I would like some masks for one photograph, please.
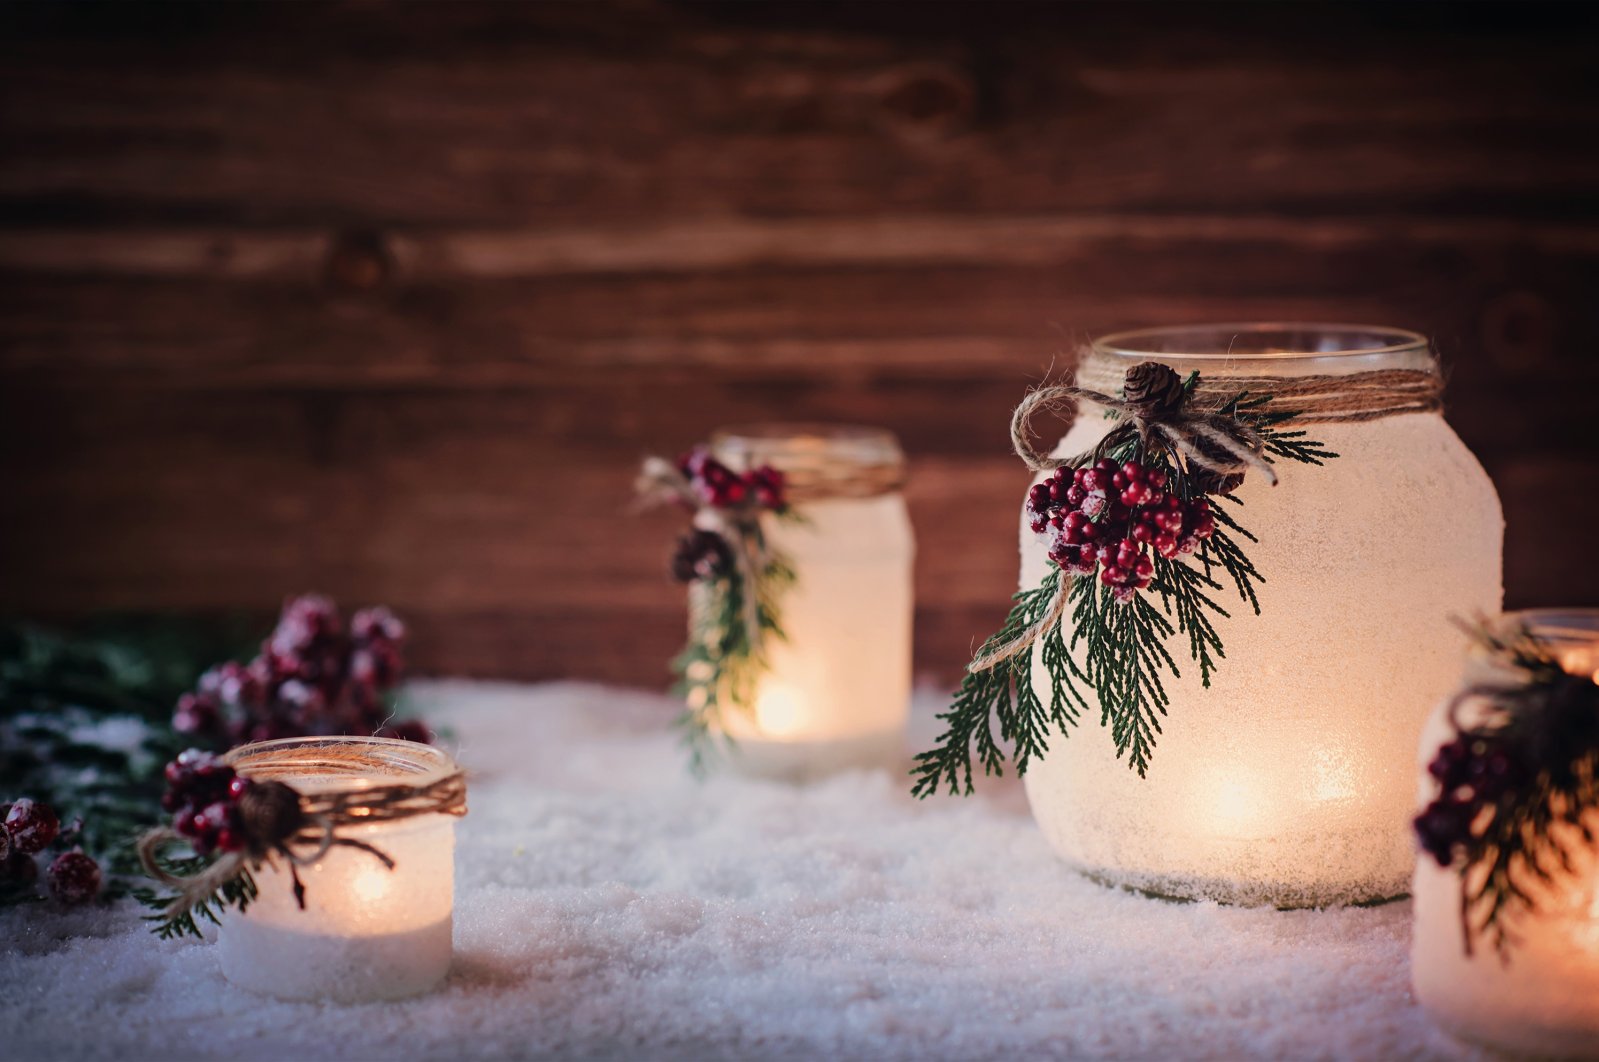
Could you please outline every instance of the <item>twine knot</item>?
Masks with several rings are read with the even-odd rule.
[[[244,789],[238,800],[240,822],[252,850],[258,852],[271,851],[288,841],[304,827],[305,819],[298,793],[288,785],[276,781],[254,781]]]

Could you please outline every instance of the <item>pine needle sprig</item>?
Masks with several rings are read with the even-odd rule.
[[[225,882],[216,890],[189,908],[175,913],[169,913],[177,897],[160,893],[148,887],[133,889],[133,896],[146,907],[156,910],[157,914],[145,916],[144,920],[155,924],[154,932],[161,940],[189,936],[199,939],[203,934],[196,920],[196,914],[215,925],[220,925],[220,913],[231,906],[243,914],[257,897],[259,889],[249,868],[241,867],[238,874]],[[195,856],[178,858],[159,857],[164,869],[177,876],[190,877],[197,875],[210,863],[210,859]]]
[[[1047,733],[1053,724],[1064,734],[1088,703],[1075,687],[1067,648],[1058,623],[1043,636],[1040,650],[1051,671],[1050,699],[1046,705],[1031,685],[1031,653],[1020,653],[987,669],[966,672],[949,710],[938,716],[947,726],[932,749],[915,756],[913,795],[920,798],[934,794],[945,785],[954,796],[973,793],[973,749],[986,775],[1002,776],[1006,754],[995,739],[992,726],[997,721],[1002,739],[1012,744],[1019,774],[1023,774],[1030,760],[1047,752]],[[1001,629],[982,645],[979,655],[1008,643],[1047,616],[1065,573],[1055,569],[1035,588],[1013,594],[1014,605]]]
[[[694,773],[704,775],[724,747],[733,746],[725,722],[728,710],[752,712],[759,680],[768,668],[766,646],[773,640],[787,640],[780,619],[780,597],[798,578],[790,560],[780,552],[765,550],[766,563],[754,580],[755,612],[759,641],[752,641],[745,619],[745,593],[753,592],[735,568],[716,578],[698,581],[690,587],[692,623],[689,642],[672,664],[679,680],[674,691],[685,699],[686,708],[676,721]]]

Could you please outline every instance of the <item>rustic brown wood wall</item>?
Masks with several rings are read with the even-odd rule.
[[[414,620],[424,670],[659,683],[682,622],[680,592],[661,575],[674,521],[628,516],[629,478],[640,454],[679,448],[729,419],[812,418],[881,422],[900,432],[913,458],[912,505],[920,539],[918,663],[948,678],[1001,612],[1014,575],[1014,512],[1025,477],[1005,448],[1009,406],[1090,332],[1146,323],[1273,318],[1354,320],[1410,326],[1433,334],[1451,372],[1451,419],[1499,484],[1510,524],[1507,580],[1511,603],[1599,603],[1593,529],[1599,516],[1599,50],[1589,9],[1452,5],[719,5],[645,4],[7,5],[0,15],[0,612],[68,618],[103,610],[268,611],[286,591],[321,587],[350,603],[387,600]]]

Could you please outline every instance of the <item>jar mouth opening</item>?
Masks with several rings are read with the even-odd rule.
[[[400,781],[422,788],[454,774],[459,768],[449,753],[430,745],[398,739],[354,736],[282,738],[243,745],[228,751],[222,759],[241,774],[257,779],[281,781],[300,791],[317,793],[357,791]]]
[[[1430,355],[1429,339],[1417,332],[1384,326],[1285,322],[1254,322],[1155,327],[1118,332],[1093,339],[1092,348],[1099,353],[1128,359],[1167,358],[1266,361],[1313,358],[1362,357],[1401,355]]]
[[[869,467],[902,465],[904,455],[896,436],[887,429],[862,425],[809,422],[774,422],[729,426],[716,431],[710,440],[711,450],[721,458],[748,467],[769,463],[786,471],[824,463]]]

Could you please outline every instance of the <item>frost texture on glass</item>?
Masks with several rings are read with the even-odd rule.
[[[315,864],[298,869],[306,888],[304,911],[295,902],[291,877],[281,859],[256,873],[259,895],[244,914],[229,910],[218,933],[218,950],[223,972],[230,982],[255,992],[281,999],[356,1002],[404,998],[428,991],[443,979],[451,966],[455,819],[441,814],[393,824],[343,830],[342,834],[376,846],[396,862],[392,871],[369,853],[346,847],[334,848]]]
[[[903,757],[910,700],[913,543],[903,497],[895,493],[862,499],[819,500],[798,506],[799,523],[765,519],[772,546],[790,558],[799,577],[780,598],[780,619],[786,638],[768,644],[769,671],[762,677],[750,713],[726,712],[726,728],[738,743],[730,761],[737,767],[757,774],[804,777],[852,767],[886,765]]]
[[[1488,938],[1476,939],[1472,955],[1467,957],[1460,911],[1460,881],[1457,868],[1443,868],[1426,855],[1418,858],[1412,886],[1415,914],[1412,944],[1412,979],[1417,998],[1434,1022],[1457,1036],[1520,1054],[1548,1057],[1599,1058],[1599,842],[1585,845],[1568,831],[1565,842],[1572,857],[1570,872],[1541,889],[1529,882],[1540,902],[1537,914],[1511,916],[1506,925],[1516,938],[1503,963]],[[1440,746],[1455,735],[1447,719],[1448,698],[1444,699],[1427,722],[1419,747],[1417,809],[1432,800],[1437,788],[1426,767]],[[1589,813],[1585,824],[1599,838],[1599,813]]]
[[[1160,894],[1251,904],[1304,906],[1371,901],[1403,894],[1411,872],[1412,760],[1425,715],[1456,679],[1463,638],[1448,618],[1499,610],[1503,517],[1494,488],[1480,465],[1439,416],[1413,413],[1362,424],[1315,424],[1310,433],[1342,456],[1322,467],[1286,463],[1276,488],[1252,475],[1239,491],[1238,519],[1261,539],[1246,550],[1264,576],[1259,617],[1231,591],[1221,596],[1232,617],[1216,621],[1227,652],[1207,691],[1180,640],[1168,643],[1183,678],[1167,681],[1172,700],[1145,779],[1120,760],[1093,704],[1077,729],[1050,737],[1049,752],[1026,774],[1026,791],[1043,833],[1071,866],[1098,880]],[[1045,544],[1022,525],[1022,586],[1036,586],[1049,569]],[[1058,452],[1076,454],[1092,446],[1110,425],[1090,409],[1064,439]],[[1035,685],[1045,679],[1035,659]]]

